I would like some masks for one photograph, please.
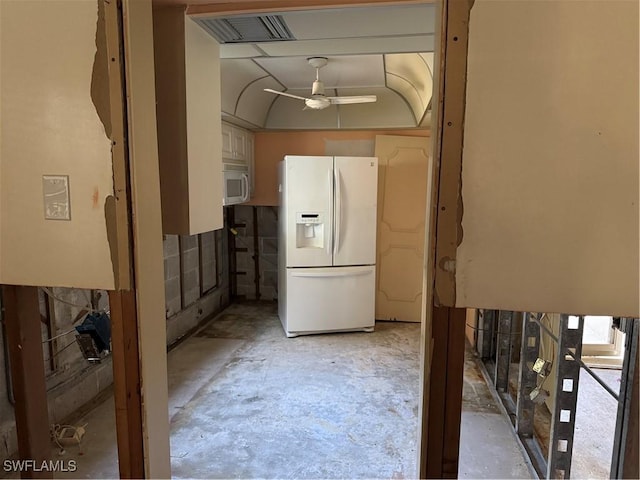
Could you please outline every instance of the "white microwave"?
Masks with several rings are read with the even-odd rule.
[[[250,196],[250,183],[248,167],[244,165],[224,164],[223,167],[223,192],[224,190],[223,205],[225,206],[243,203],[249,200]]]

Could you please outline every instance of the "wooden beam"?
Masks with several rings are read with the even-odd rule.
[[[423,441],[422,449],[426,453],[422,454],[422,461],[419,478],[442,478],[443,441],[444,435],[444,418],[442,414],[445,410],[446,370],[448,344],[446,340],[448,333],[448,307],[440,308],[436,307],[432,309],[431,328],[433,337],[432,348],[432,356],[430,366],[431,373],[429,385],[429,395],[427,411],[423,416],[427,423],[427,434]],[[441,339],[445,339],[444,344]]]
[[[117,442],[120,478],[144,478],[144,464],[142,403],[140,387],[141,383],[139,364],[138,325],[135,291],[109,291],[112,340],[112,362],[114,375],[114,399],[115,405]]]
[[[325,9],[332,8],[341,8],[406,5],[431,3],[435,0],[316,0],[257,0],[212,2],[192,0],[156,0],[153,4],[162,5],[188,5],[186,13],[191,16],[226,16],[253,13],[262,13]]]
[[[437,206],[434,212],[436,216],[435,269],[435,283],[434,296],[436,305],[455,307],[456,303],[456,283],[455,276],[457,247],[462,240],[462,229],[461,225],[463,209],[461,194],[462,153],[463,145],[469,17],[472,1],[462,0],[443,0],[440,24],[439,74],[436,80],[437,89],[433,97],[437,99],[434,158],[437,163],[438,174],[436,180]]]
[[[466,308],[449,308],[449,313],[447,339],[447,380],[445,392],[444,432],[443,443],[442,478],[457,478],[458,474],[460,439],[460,431],[464,375]],[[434,337],[435,344],[439,341]]]
[[[640,410],[640,348],[636,352],[633,384],[632,388],[631,403],[629,413],[627,436],[624,447],[625,449],[622,477],[624,479],[636,479],[640,478],[640,424],[639,420]]]
[[[422,447],[423,451],[420,478],[456,478],[458,473],[459,447],[465,343],[465,329],[466,309],[433,306],[432,316],[433,352],[431,367],[427,423],[427,435]]]
[[[18,443],[18,452],[20,460],[34,461],[37,466],[50,459],[51,450],[47,398],[38,293],[37,287],[13,286],[2,286],[4,315],[15,404],[14,408]],[[27,465],[26,469],[20,472],[22,478],[53,478],[53,472],[34,470],[33,465]]]

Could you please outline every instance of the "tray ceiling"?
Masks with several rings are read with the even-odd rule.
[[[413,120],[408,126],[403,112],[403,127],[422,126],[431,96],[436,5],[424,4],[278,12],[269,12],[269,17],[277,16],[294,40],[255,41],[256,31],[251,30],[259,16],[227,17],[234,20],[228,25],[238,25],[246,30],[247,39],[220,44],[223,106],[224,114],[253,129],[269,128],[269,116],[281,118],[287,117],[277,109],[289,110],[303,107],[300,101],[265,93],[262,88],[271,88],[308,96],[315,74],[315,69],[308,65],[307,58],[313,56],[329,57],[329,63],[320,70],[320,78],[328,89],[336,89],[339,95],[347,95],[346,90],[366,93],[375,89],[385,105],[397,104],[389,112],[407,111]],[[370,114],[376,109],[342,106],[333,110],[339,116],[348,110]],[[215,38],[215,32],[204,23],[215,18],[200,15],[192,18]],[[395,125],[399,122],[388,118],[388,125],[380,124],[380,128]],[[340,125],[340,117],[330,122]],[[273,19],[264,19],[265,23],[273,24]],[[306,128],[297,122],[295,128]],[[226,17],[215,17],[218,22]],[[370,124],[373,119],[369,118],[365,123]]]

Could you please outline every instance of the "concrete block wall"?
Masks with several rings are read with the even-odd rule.
[[[112,369],[110,356],[98,365],[89,364],[84,358],[76,343],[73,327],[79,325],[84,318],[80,313],[85,308],[92,308],[92,294],[90,290],[63,288],[51,288],[52,293],[57,297],[69,303],[54,301],[49,304],[53,307],[50,311],[53,326],[52,337],[69,332],[73,332],[55,339],[54,352],[55,369],[51,368],[49,357],[49,345],[43,343],[50,423],[57,423],[71,414],[74,410],[87,403],[112,383]],[[17,449],[17,442],[13,412],[13,406],[8,402],[4,358],[0,367],[0,435],[0,459],[5,459]],[[108,297],[106,291],[97,291],[95,297],[99,300],[93,305],[99,309],[108,310]],[[40,304],[41,314],[45,314],[45,306],[48,300],[43,291],[40,291]],[[47,340],[46,331],[43,326],[43,341]],[[0,338],[0,350],[3,345]]]
[[[204,295],[200,297],[198,236],[184,237],[180,240],[174,235],[166,235],[164,241],[164,255],[167,322],[167,341],[170,345],[193,330],[202,322],[223,309],[229,302],[228,267],[228,252],[226,232],[218,231],[201,235]],[[74,411],[89,403],[113,383],[113,377],[111,357],[107,357],[99,364],[90,364],[84,359],[72,333],[56,339],[55,352],[56,370],[51,372],[46,365],[50,423],[59,423],[72,415]],[[52,302],[55,328],[53,336],[73,329],[83,318],[74,323],[83,306],[91,306],[91,290],[52,288],[53,293],[61,299],[81,306],[74,306],[58,301]],[[2,339],[0,330],[0,462],[12,455],[17,449],[17,440],[12,406],[8,400]],[[180,243],[183,251],[183,270],[185,274],[185,308],[181,309]],[[108,295],[100,290],[99,308],[108,310]],[[41,293],[41,309],[45,308],[45,296]],[[45,362],[48,363],[47,348],[45,344]],[[215,240],[218,236],[218,247],[216,256]]]
[[[246,274],[237,276],[237,295],[252,300],[257,299],[255,279],[259,276],[259,300],[277,300],[277,245],[278,211],[277,207],[252,206],[238,205],[234,207],[235,222],[246,226],[236,228],[238,234],[235,239],[236,247],[247,248],[246,252],[236,252],[236,262],[237,270]],[[256,273],[255,260],[255,240],[254,236],[257,231],[259,268]],[[254,222],[254,208],[257,214],[257,226]]]
[[[226,237],[226,232],[218,234],[214,232],[207,232],[200,235],[201,249],[201,263],[203,271],[201,276],[202,282],[202,289],[204,293],[216,286],[217,281],[216,274],[216,260],[215,239],[216,234]]]
[[[165,235],[163,240],[164,256],[165,288],[165,297],[166,313],[167,319],[181,310],[181,280],[180,253],[179,240],[177,235]]]
[[[182,281],[183,308],[193,304],[200,296],[199,269],[199,244],[198,236],[194,235],[190,236],[183,234],[180,238],[180,244],[183,264]]]

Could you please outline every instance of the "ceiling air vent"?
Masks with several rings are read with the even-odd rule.
[[[281,15],[272,15],[270,16],[234,17],[222,18],[200,18],[195,20],[221,43],[246,43],[267,42],[285,40],[295,40]]]

